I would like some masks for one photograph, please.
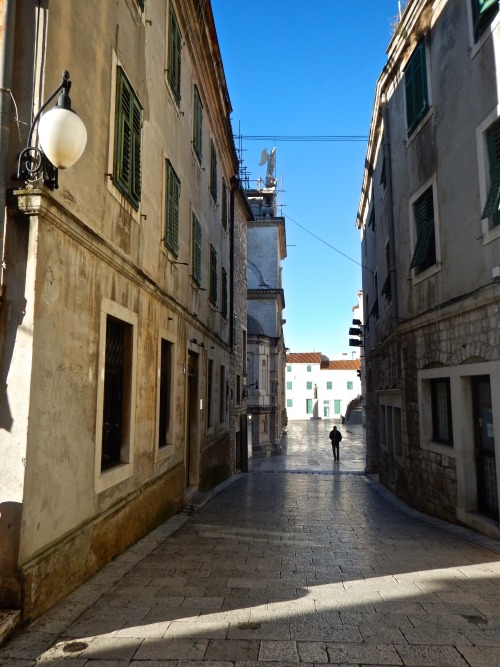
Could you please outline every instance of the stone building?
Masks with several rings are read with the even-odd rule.
[[[238,399],[244,373],[246,316],[246,219],[252,215],[237,178],[238,164],[229,118],[231,109],[210,3],[193,0],[123,0],[119,2],[51,0],[6,0],[2,4],[2,115],[1,166],[2,209],[7,200],[0,322],[1,340],[0,433],[0,607],[23,608],[24,619],[32,619],[185,504],[196,490],[207,490],[233,473],[241,455],[239,431],[245,408]],[[84,154],[74,166],[58,173],[59,187],[24,172],[36,161],[30,157],[17,180],[12,177],[21,148],[26,145],[30,122],[58,84],[63,68],[71,72],[73,108],[85,124],[88,138]]]
[[[360,361],[356,359],[330,359],[320,353],[288,353],[286,359],[286,401],[287,417],[289,421],[307,419],[336,419],[339,423],[346,415],[348,407],[361,393],[361,382],[358,373],[360,369]]]
[[[248,320],[248,410],[251,427],[252,452],[257,455],[269,455],[280,451],[280,443],[286,423],[285,392],[284,386],[285,350],[283,327],[284,323],[283,312],[285,306],[284,291],[282,286],[281,263],[286,258],[286,234],[284,217],[277,215],[276,201],[275,152],[274,147],[269,154],[264,150],[262,164],[267,164],[267,174],[263,185],[259,184],[258,188],[245,190],[255,219],[247,222],[247,277],[248,293],[247,298]]]
[[[362,239],[366,387],[367,469],[379,473],[381,481],[414,507],[447,520],[462,523],[491,536],[499,537],[500,423],[500,231],[499,202],[500,166],[500,119],[498,57],[500,45],[500,17],[498,3],[475,0],[409,0],[387,49],[388,60],[377,82],[357,223]]]

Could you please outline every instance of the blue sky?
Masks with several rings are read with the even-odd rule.
[[[250,3],[239,0],[211,0],[233,112],[231,117],[234,132],[246,136],[368,136],[376,82],[386,61],[386,50],[392,34],[392,25],[398,13],[398,0],[358,0],[354,2],[339,0],[254,0]],[[265,176],[266,166],[258,167],[262,150],[276,145],[276,174],[281,192],[278,198],[286,223],[287,257],[282,263],[285,298],[285,343],[291,352],[321,352],[331,357],[346,353],[350,359],[354,350],[348,346],[348,332],[361,283],[360,235],[355,226],[367,141],[319,142],[246,139],[242,141],[244,162],[252,180]]]

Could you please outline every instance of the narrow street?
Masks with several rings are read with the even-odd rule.
[[[412,511],[363,474],[363,427],[354,413],[353,422],[341,426],[340,463],[334,463],[328,436],[333,420],[289,423],[281,456],[252,460],[249,473],[236,476],[211,494],[199,495],[195,502],[104,568],[99,574],[7,642],[0,650],[0,666],[9,667],[48,665],[55,667],[167,667],[250,667],[259,663],[317,665],[327,663],[346,666],[363,665],[462,666],[493,667],[500,664],[500,543]]]

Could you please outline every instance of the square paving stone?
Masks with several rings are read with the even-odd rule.
[[[348,663],[346,664],[381,665],[405,665],[392,645],[343,644],[335,644],[327,643],[327,650],[330,663],[338,664]],[[414,663],[409,662],[405,664],[414,664],[423,667],[425,663],[414,662]],[[440,665],[442,663],[435,663]]]
[[[308,662],[318,664],[328,663],[328,654],[325,642],[307,641],[297,641],[297,649],[301,663]]]
[[[223,640],[215,639],[209,641],[208,647],[206,653],[206,660],[226,661],[249,660],[258,660],[259,644],[261,643],[257,640],[249,640],[245,639],[241,640]]]
[[[264,662],[270,662],[283,661],[297,663],[299,662],[299,655],[297,651],[296,641],[269,641],[263,640],[260,645],[258,660]]]
[[[500,647],[496,648],[492,647],[466,647],[460,650],[470,667],[500,667]]]
[[[141,644],[142,639],[131,638],[97,637],[90,642],[89,646],[79,655],[88,659],[123,660],[131,659],[134,655]]]
[[[453,646],[457,646],[470,645],[471,643],[459,630],[440,628],[428,628],[403,629],[403,633],[408,643],[413,644],[444,646],[448,645]]]
[[[171,639],[169,640],[165,639],[148,639],[144,640],[134,657],[135,660],[173,660],[177,659],[198,660],[203,660],[207,649],[208,640],[184,639]]]
[[[404,645],[395,645],[396,650],[403,660],[405,665],[418,665],[418,667],[436,667],[437,664],[440,667],[467,667],[468,665],[457,650],[451,646],[426,646]],[[494,663],[490,663],[483,658],[483,662],[477,663],[477,667],[494,667]],[[472,647],[464,647],[461,651],[463,654]]]

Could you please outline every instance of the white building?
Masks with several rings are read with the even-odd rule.
[[[286,358],[286,401],[287,417],[289,421],[307,419],[334,419],[341,421],[345,417],[348,406],[353,400],[357,399],[361,392],[361,383],[359,375],[360,365],[359,360],[330,360],[320,353],[289,353]]]

